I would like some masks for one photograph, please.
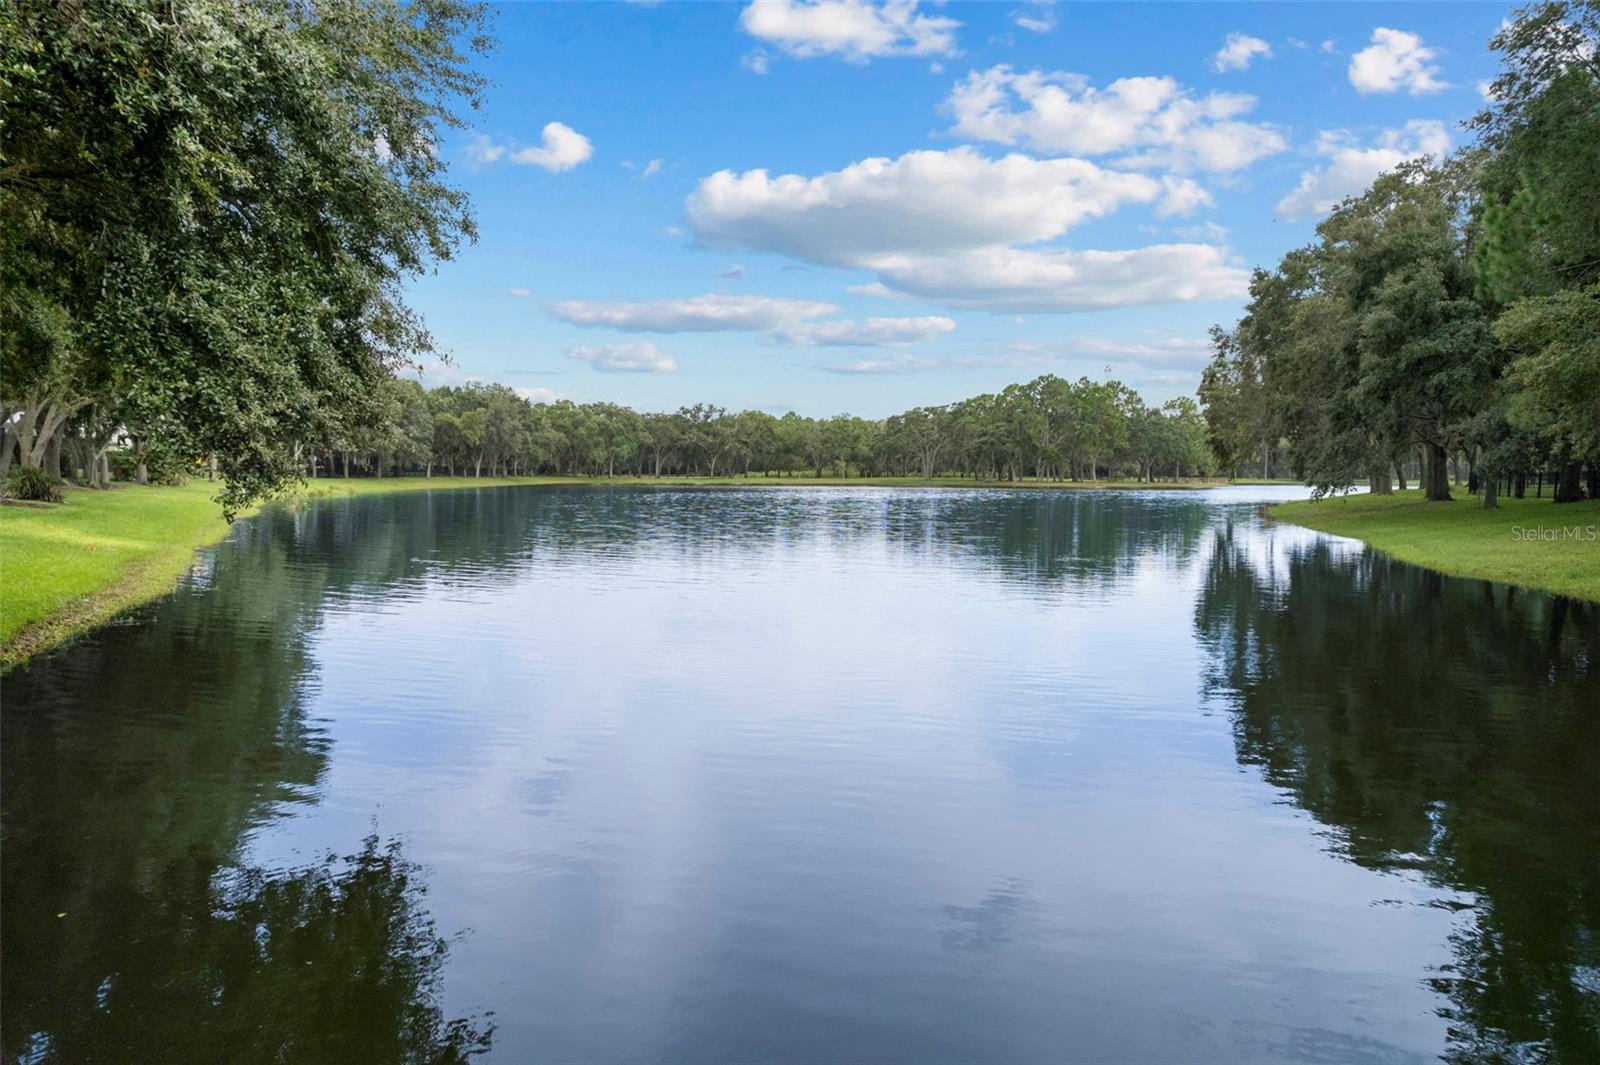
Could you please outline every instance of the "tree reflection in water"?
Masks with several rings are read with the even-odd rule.
[[[139,613],[139,624],[113,624],[5,676],[0,732],[4,833],[0,880],[5,1009],[0,1014],[0,1057],[24,1062],[453,1062],[487,1049],[493,1027],[487,1021],[445,1018],[439,1000],[448,948],[422,904],[426,884],[397,843],[368,838],[358,853],[291,870],[261,868],[248,857],[251,832],[316,801],[329,758],[328,738],[306,710],[318,678],[306,642],[338,580],[394,580],[404,569],[408,543],[398,535],[373,536],[367,571],[343,572],[298,564],[299,547],[283,533],[306,517],[273,511],[237,531],[222,556],[249,551],[252,565],[225,564],[197,573],[173,595]],[[343,512],[317,517],[318,528],[333,527]]]
[[[1196,629],[1209,655],[1206,692],[1233,714],[1237,755],[1333,831],[1334,846],[1349,860],[1372,869],[1418,874],[1446,892],[1435,904],[1465,907],[1450,945],[1453,955],[1428,981],[1450,1001],[1448,1061],[1600,1061],[1600,697],[1600,613],[1591,606],[1472,581],[1450,580],[1367,552],[1354,560],[1320,539],[1268,560],[1250,557],[1245,540],[1219,530],[1196,612]]]
[[[91,997],[77,996],[8,1003],[7,1043],[21,1042],[23,1061],[403,1062],[456,1063],[489,1049],[493,1026],[488,1020],[446,1019],[438,1003],[442,967],[450,947],[419,903],[425,887],[395,841],[383,846],[374,834],[358,853],[292,872],[272,873],[254,867],[212,872],[205,861],[176,862],[138,899],[124,903],[140,915],[100,960],[105,975]]]

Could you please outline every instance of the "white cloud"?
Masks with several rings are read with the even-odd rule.
[[[641,180],[650,178],[657,174],[661,169],[663,162],[659,157],[648,161],[643,168],[640,176]]]
[[[476,134],[466,148],[466,155],[471,162],[479,164],[491,164],[500,160],[506,153],[507,149],[503,145],[495,144],[491,138],[482,134]]]
[[[875,297],[891,297],[895,294],[879,281],[857,285],[847,286],[847,291],[853,294]]]
[[[588,160],[593,154],[592,144],[588,138],[561,122],[550,122],[542,129],[542,147],[524,147],[511,155],[512,161],[519,164],[538,166],[552,173],[569,170]]]
[[[548,404],[568,398],[563,394],[545,387],[518,386],[513,391],[521,398],[533,404]]]
[[[1078,336],[1048,342],[1016,341],[1009,347],[1019,354],[1030,354],[1061,359],[1078,359],[1110,362],[1120,366],[1182,368],[1199,370],[1209,363],[1214,353],[1211,341],[1204,337],[1178,337],[1166,336],[1143,340],[1131,338],[1110,338],[1095,336]]]
[[[914,151],[894,159],[872,158],[811,178],[793,174],[771,176],[767,170],[721,171],[703,179],[686,204],[686,217],[700,238],[711,245],[773,251],[820,264],[869,267],[878,256],[907,253],[938,254],[1001,244],[1038,242],[1060,236],[1073,225],[1112,213],[1124,204],[1202,203],[1204,194],[1188,179],[1175,177],[1170,185],[1146,175],[1106,169],[1081,159],[1034,159],[1017,153],[993,160],[968,147],[942,151]]]
[[[1333,38],[1323,39],[1319,46],[1321,51],[1328,54],[1334,53],[1336,49],[1336,43]]]
[[[497,143],[489,136],[478,133],[466,147],[466,155],[472,163],[483,165],[493,164],[507,157],[513,163],[538,166],[552,173],[570,170],[589,159],[594,151],[589,139],[561,122],[549,122],[542,129],[542,147],[526,147],[513,151],[506,145]],[[631,168],[633,164],[624,162],[623,166]]]
[[[826,316],[839,310],[835,305],[823,302],[751,295],[707,294],[690,298],[656,300],[642,303],[562,301],[553,304],[551,310],[558,317],[572,324],[585,327],[606,327],[628,332],[657,332],[766,331],[795,321]]]
[[[1212,93],[1199,98],[1171,77],[1132,77],[1119,79],[1098,90],[1083,75],[1034,71],[1020,73],[1003,64],[971,75],[956,85],[943,106],[955,117],[954,134],[1009,145],[1027,144],[1040,151],[1095,155],[1126,153],[1126,161],[1134,165],[1217,171],[1237,170],[1288,147],[1282,135],[1272,126],[1237,120],[1255,107],[1255,97],[1233,93]]]
[[[688,201],[685,214],[701,240],[711,245],[769,251],[823,265],[871,270],[882,288],[958,306],[1008,310],[1063,311],[1230,296],[1243,291],[1245,273],[1227,263],[1221,249],[1200,244],[1170,245],[1127,251],[1089,251],[1017,247],[1055,240],[1077,224],[1112,212],[1126,204],[1148,205],[1159,215],[1182,213],[1210,199],[1191,179],[1108,170],[1081,159],[988,158],[970,148],[909,153],[896,159],[873,158],[816,177],[723,171],[704,179]]]
[[[826,365],[821,368],[834,373],[852,375],[869,375],[914,372],[935,369],[945,364],[940,360],[910,355],[897,355],[886,358],[861,360],[847,363]]]
[[[1362,94],[1395,92],[1404,89],[1414,96],[1440,91],[1450,86],[1439,78],[1440,69],[1429,62],[1439,54],[1436,50],[1426,47],[1418,34],[1380,27],[1373,31],[1370,46],[1353,54],[1347,73],[1351,84]]]
[[[1175,227],[1172,232],[1177,236],[1190,240],[1196,240],[1212,242],[1225,242],[1230,232],[1226,227],[1212,220],[1206,220],[1196,224],[1182,227]]]
[[[1271,58],[1273,54],[1271,47],[1266,40],[1236,32],[1228,34],[1222,48],[1213,55],[1212,66],[1215,71],[1222,72],[1247,69],[1255,57]]]
[[[1068,312],[1241,296],[1246,291],[1248,276],[1244,270],[1229,264],[1222,249],[1207,244],[1173,244],[1118,251],[1048,249],[988,248],[956,255],[891,257],[880,261],[875,269],[891,289],[957,307],[1014,312]]]
[[[742,11],[739,24],[746,33],[796,58],[831,56],[859,64],[877,57],[943,55],[956,55],[955,30],[961,25],[951,18],[919,14],[916,0],[886,0],[880,4],[864,0],[755,0]],[[745,58],[746,65],[759,74],[766,71],[767,55],[759,51]]]
[[[1443,122],[1432,120],[1411,120],[1403,128],[1382,130],[1373,146],[1362,146],[1346,131],[1325,131],[1319,136],[1318,152],[1329,160],[1324,167],[1304,172],[1297,187],[1278,203],[1277,210],[1280,216],[1290,221],[1320,216],[1329,212],[1345,197],[1361,194],[1379,175],[1406,161],[1426,155],[1440,155],[1450,149],[1450,137]]]
[[[774,342],[792,346],[893,346],[931,339],[956,329],[956,324],[951,318],[929,316],[896,318],[869,318],[861,321],[847,320],[790,324],[778,328],[772,334]]]
[[[616,344],[574,347],[567,350],[567,356],[587,363],[595,370],[605,372],[670,373],[677,371],[677,364],[673,358],[648,341],[635,341]]]
[[[725,280],[739,280],[743,278],[746,272],[745,267],[741,264],[733,264],[718,275]]]
[[[1023,7],[1012,11],[1010,17],[1012,22],[1021,28],[1040,34],[1049,33],[1057,27],[1058,19],[1054,0],[1035,0]]]
[[[532,297],[532,292],[526,288],[516,287],[512,287],[507,290],[508,295],[518,298],[527,299]]]
[[[1215,201],[1209,192],[1190,179],[1167,175],[1162,178],[1163,196],[1154,210],[1158,217],[1187,216],[1202,206],[1215,206]]]

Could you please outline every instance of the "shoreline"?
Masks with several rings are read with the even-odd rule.
[[[1283,502],[1262,508],[1271,520],[1357,540],[1397,560],[1456,578],[1483,580],[1593,603],[1600,603],[1600,508],[1592,500],[1556,506],[1550,498],[1500,498],[1501,509],[1484,511],[1478,498],[1461,494],[1451,503],[1426,503],[1417,489],[1385,496],[1362,493],[1324,499]]]
[[[0,628],[0,673],[43,652],[170,592],[201,550],[218,544],[232,531],[213,499],[211,482],[193,481],[181,486],[119,485],[108,491],[68,488],[68,502],[54,505],[10,504],[0,507]],[[538,487],[593,488],[624,487],[770,488],[857,487],[1193,491],[1223,486],[1223,481],[1133,482],[976,481],[962,478],[668,477],[403,477],[383,478],[320,478],[241,513],[236,520],[247,520],[265,506],[401,492]]]

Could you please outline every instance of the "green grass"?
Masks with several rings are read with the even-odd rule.
[[[10,664],[104,620],[121,610],[164,593],[191,562],[195,549],[220,540],[229,528],[213,498],[216,486],[197,481],[181,487],[124,488],[111,491],[68,490],[65,503],[49,506],[0,506],[0,664]]]
[[[1399,560],[1455,576],[1490,580],[1600,602],[1600,506],[1592,501],[1557,506],[1548,499],[1501,497],[1499,510],[1483,510],[1479,499],[1457,489],[1454,503],[1426,503],[1416,490],[1386,496],[1360,495],[1280,504],[1267,509],[1270,517],[1329,533],[1359,539]],[[1561,538],[1543,540],[1528,530],[1542,528]],[[1576,530],[1576,536],[1560,536],[1562,530]]]
[[[0,505],[0,666],[11,665],[135,606],[165,594],[191,563],[196,549],[218,542],[229,530],[213,497],[217,486],[201,480],[179,487],[119,486],[110,491],[70,489],[63,505]],[[1217,482],[1136,484],[1129,482],[977,482],[969,479],[758,477],[692,478],[456,477],[320,478],[287,495],[286,500],[413,491],[539,485],[572,487],[647,486],[786,487],[828,485],[855,487],[1205,488]]]

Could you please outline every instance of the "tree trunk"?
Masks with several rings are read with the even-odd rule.
[[[1483,501],[1482,505],[1484,509],[1498,509],[1498,477],[1492,476],[1484,479],[1483,484]]]
[[[1568,503],[1581,501],[1583,494],[1580,476],[1582,463],[1566,460],[1561,463],[1555,486],[1554,503]]]
[[[208,477],[208,481],[215,482],[218,477],[218,461],[214,452],[209,456]]]
[[[63,430],[59,425],[48,439],[42,465],[45,471],[56,481],[61,481],[61,450]]]
[[[1406,491],[1408,487],[1403,462],[1394,462],[1394,467],[1397,483],[1398,491]]]
[[[1378,495],[1393,495],[1393,487],[1387,464],[1373,467],[1369,475],[1369,489],[1371,494]]]
[[[1439,444],[1429,443],[1424,445],[1424,478],[1425,500],[1435,502],[1452,500],[1445,449]]]

